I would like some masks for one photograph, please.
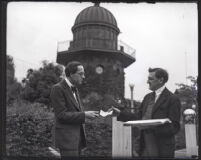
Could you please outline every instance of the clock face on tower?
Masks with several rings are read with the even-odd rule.
[[[96,66],[96,69],[95,70],[97,74],[102,74],[103,72],[103,67],[100,65]]]

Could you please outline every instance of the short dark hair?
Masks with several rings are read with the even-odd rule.
[[[156,78],[161,79],[159,78],[163,78],[163,81],[165,84],[168,80],[168,76],[169,77],[168,73],[165,69],[159,68],[149,68],[148,71],[151,72],[155,72],[155,74]]]
[[[68,78],[71,74],[73,74],[77,72],[77,66],[83,65],[79,62],[77,61],[72,61],[68,63],[65,68],[65,74]]]

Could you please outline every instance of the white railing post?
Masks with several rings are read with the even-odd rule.
[[[116,117],[112,117],[112,157],[115,158],[132,158],[132,137],[131,126],[123,126],[123,122],[117,121],[117,119]]]
[[[186,156],[188,157],[197,156],[198,154],[198,149],[196,139],[196,134],[195,117],[195,111],[191,109],[187,109],[184,111],[185,121],[185,132],[186,148]]]

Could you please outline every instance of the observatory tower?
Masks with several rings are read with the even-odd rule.
[[[124,97],[124,69],[134,62],[135,62],[135,50],[118,41],[118,36],[121,30],[118,28],[116,19],[110,11],[100,6],[99,3],[95,3],[95,5],[86,8],[81,11],[76,18],[73,27],[72,25],[73,40],[69,44],[68,48],[64,50],[57,50],[57,63],[65,65],[70,61],[76,60],[81,62],[84,65],[86,74],[86,83],[81,89],[81,95],[83,98],[93,92],[99,95],[103,95],[108,94],[115,96],[114,97],[122,100]],[[126,49],[130,51],[126,52]]]

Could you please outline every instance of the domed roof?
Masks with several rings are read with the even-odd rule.
[[[108,25],[118,30],[117,23],[115,18],[112,13],[108,10],[104,8],[99,6],[99,3],[95,3],[95,5],[93,6],[88,7],[82,10],[78,15],[75,21],[74,26],[73,28],[81,25],[88,24],[94,24],[98,23],[99,24]]]

